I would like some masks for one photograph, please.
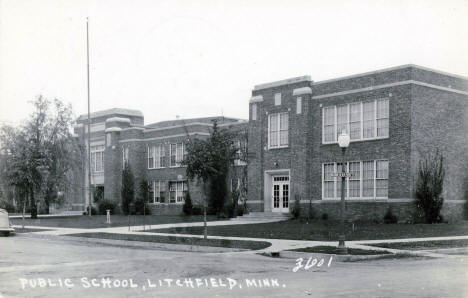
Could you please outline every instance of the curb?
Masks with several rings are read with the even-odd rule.
[[[231,252],[235,252],[252,251],[246,249],[204,246],[192,245],[176,244],[160,243],[152,242],[134,241],[111,239],[105,239],[82,237],[69,236],[51,235],[30,234],[19,236],[44,239],[65,240],[78,242],[85,243],[95,243],[113,246],[124,247],[148,249],[153,249],[169,251],[192,252],[221,253]]]
[[[294,251],[290,251],[284,250],[286,251],[273,252],[269,252],[264,254],[273,257],[277,257],[281,258],[294,259],[302,258],[307,261],[309,258],[314,259],[321,260],[319,259],[329,260],[331,259],[336,262],[348,262],[368,260],[375,260],[394,257],[399,257],[397,256],[405,253],[403,253],[377,254],[379,255],[338,255],[334,254],[314,253],[300,252]]]

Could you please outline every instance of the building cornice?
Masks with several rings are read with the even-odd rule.
[[[121,117],[114,117],[106,119],[105,123],[112,122],[120,122],[129,123],[131,122],[130,119]]]
[[[297,88],[293,90],[293,96],[297,96],[307,94],[312,94],[312,89],[309,87],[303,87],[301,88]]]
[[[308,75],[304,75],[306,76],[301,76],[272,82],[256,85],[254,87],[253,91],[269,88],[280,86],[284,85],[297,83],[307,81],[311,82],[311,77]]]
[[[346,95],[363,92],[371,91],[380,89],[385,88],[399,86],[412,84],[421,86],[440,90],[464,95],[468,95],[468,92],[455,89],[451,88],[444,87],[413,80],[402,81],[398,82],[379,85],[356,89],[354,89],[338,92],[331,93],[320,95],[312,96],[312,99],[321,99],[326,98]]]
[[[199,135],[203,136],[207,136],[211,135],[209,133],[199,132],[192,132],[194,133],[171,135],[158,137],[137,139],[135,137],[134,139],[120,140],[119,143],[138,142],[144,142],[151,141],[168,139],[173,138],[190,136]]]

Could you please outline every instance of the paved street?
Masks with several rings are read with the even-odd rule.
[[[308,270],[302,269],[292,273],[296,261],[292,259],[275,259],[246,252],[236,253],[195,253],[162,251],[90,244],[67,240],[34,238],[24,235],[19,235],[14,237],[0,238],[0,291],[4,297],[23,297],[27,296],[56,297],[64,296],[73,297],[96,296],[101,297],[116,296],[125,297],[148,296],[171,297],[265,297],[298,297],[302,296],[321,297],[468,297],[468,257],[461,257],[427,259],[415,258],[344,263],[331,261],[329,268],[327,259],[320,268],[313,267]],[[269,286],[262,282],[268,278]],[[256,279],[256,286],[251,280]],[[179,286],[175,283],[179,278]]]

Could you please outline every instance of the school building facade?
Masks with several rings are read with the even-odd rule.
[[[444,207],[442,211],[445,218],[460,218],[468,189],[468,78],[413,65],[396,67],[314,83],[308,75],[254,86],[249,104],[249,121],[219,117],[220,125],[230,129],[247,131],[247,162],[236,166],[246,172],[247,205],[250,211],[289,213],[297,200],[305,213],[311,206],[316,216],[324,214],[333,219],[339,217],[340,180],[332,175],[341,171],[342,156],[336,137],[344,130],[350,135],[351,141],[345,156],[346,169],[354,175],[346,180],[346,193],[348,219],[381,220],[390,206],[401,221],[411,218],[414,211],[413,197],[419,160],[426,154],[438,150],[444,157],[446,176],[444,186]],[[114,109],[92,114],[91,133],[93,184],[104,186],[105,198],[120,199],[121,170],[124,160],[128,159],[136,176],[151,182],[153,186],[153,205],[156,212],[164,214],[180,213],[184,191],[189,191],[194,202],[199,202],[201,195],[199,186],[185,178],[185,168],[176,165],[183,157],[183,144],[188,136],[205,138],[209,133],[212,118],[167,121],[145,126],[141,112],[129,110]],[[75,133],[86,143],[86,115],[78,119]]]

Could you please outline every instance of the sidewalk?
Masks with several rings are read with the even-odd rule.
[[[203,235],[148,232],[143,230],[163,229],[181,227],[190,227],[203,226],[203,222],[192,222],[190,223],[177,223],[140,226],[130,226],[130,232],[128,226],[103,228],[86,229],[51,227],[25,226],[25,228],[32,229],[47,229],[47,231],[35,232],[33,234],[42,235],[50,235],[59,236],[68,234],[91,233],[112,233],[117,234],[148,235],[203,238]],[[433,237],[419,238],[395,239],[367,240],[346,241],[346,245],[350,248],[356,248],[370,250],[377,250],[388,251],[392,253],[405,253],[418,256],[441,257],[455,257],[429,251],[415,250],[405,250],[384,248],[373,246],[369,246],[369,244],[387,243],[403,243],[423,241],[450,240],[468,239],[468,235],[464,236]],[[259,238],[237,237],[215,236],[208,236],[212,239],[240,240],[251,241],[264,241],[272,243],[270,247],[260,250],[242,252],[245,253],[276,253],[282,251],[315,246],[336,246],[338,241],[316,241],[294,240],[279,239]],[[208,228],[220,225],[230,225],[251,224],[251,221],[228,221],[216,221],[208,223]],[[267,219],[261,222],[265,223],[278,221],[273,219]],[[22,228],[17,225],[13,228]]]

